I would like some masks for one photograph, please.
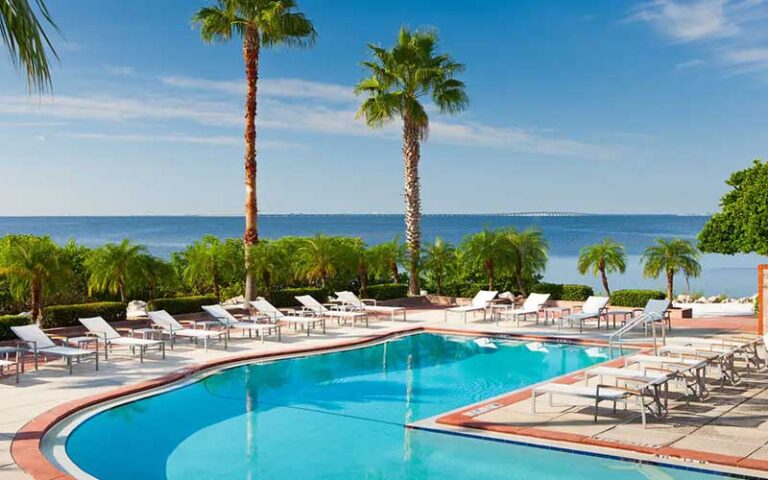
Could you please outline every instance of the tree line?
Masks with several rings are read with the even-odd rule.
[[[146,247],[127,239],[91,249],[71,240],[60,246],[48,236],[20,235],[13,234],[0,238],[0,313],[15,313],[28,308],[37,319],[44,303],[62,304],[104,300],[146,299],[194,294],[211,294],[223,299],[244,294],[245,268],[252,274],[255,290],[259,294],[269,296],[273,289],[308,286],[364,290],[370,284],[407,282],[407,274],[401,270],[411,258],[406,246],[399,238],[369,247],[359,238],[318,235],[310,237],[285,237],[245,247],[239,238],[222,239],[208,234],[165,260],[150,254]],[[548,245],[538,228],[519,231],[510,228],[468,234],[457,247],[439,237],[422,249],[420,257],[424,285],[434,293],[454,292],[459,286],[481,282],[489,288],[500,285],[522,292],[541,279],[547,261]]]

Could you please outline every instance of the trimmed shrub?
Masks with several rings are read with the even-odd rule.
[[[592,287],[586,285],[574,284],[564,284],[540,283],[531,287],[531,292],[550,294],[550,299],[553,300],[576,301],[584,301],[590,296],[595,294]]]
[[[662,300],[666,298],[666,294],[664,292],[656,290],[640,290],[631,289],[627,290],[620,290],[616,291],[611,294],[611,305],[617,306],[637,308],[643,308],[649,300],[655,299]]]
[[[386,300],[402,298],[408,296],[408,286],[403,284],[397,284],[391,283],[389,284],[383,284],[369,285],[366,290],[365,295],[368,298],[379,300]]]
[[[321,303],[326,303],[328,297],[331,293],[328,289],[313,287],[304,287],[300,288],[286,288],[273,291],[270,300],[273,305],[277,308],[284,308],[301,306],[295,298],[297,296],[310,295]]]
[[[51,328],[75,326],[80,326],[78,319],[92,317],[101,316],[108,322],[124,321],[126,318],[126,312],[127,304],[120,302],[97,302],[93,303],[68,305],[57,305],[45,307],[43,311],[43,318],[41,322],[42,328]]]
[[[219,303],[219,299],[212,295],[203,295],[201,296],[195,296],[168,298],[161,298],[150,300],[147,306],[147,311],[166,310],[170,315],[193,313],[197,313],[202,311],[201,306],[215,304]]]
[[[584,301],[590,296],[594,295],[594,291],[592,287],[586,285],[574,284],[564,284],[562,294],[560,300],[571,301]]]
[[[18,339],[9,327],[26,325],[31,323],[31,318],[25,316],[8,315],[4,316],[0,316],[0,341]]]

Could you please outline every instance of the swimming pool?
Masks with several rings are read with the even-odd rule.
[[[404,428],[406,424],[606,360],[599,354],[608,352],[571,345],[546,344],[544,349],[531,349],[523,342],[496,340],[491,348],[483,348],[470,337],[455,337],[421,333],[367,347],[326,354],[247,365],[224,370],[187,385],[96,413],[79,424],[66,439],[66,456],[83,471],[101,480],[144,479],[365,479],[562,478],[575,479],[614,478],[653,478],[688,479],[711,478],[701,473],[508,444]]]

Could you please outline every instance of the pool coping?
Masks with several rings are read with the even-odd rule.
[[[55,407],[34,418],[17,431],[11,444],[11,454],[14,461],[22,470],[36,480],[54,480],[75,479],[72,475],[59,469],[43,452],[42,443],[45,436],[55,427],[72,416],[105,403],[139,395],[145,395],[155,390],[168,387],[173,384],[188,381],[193,377],[211,370],[256,360],[267,361],[331,352],[373,344],[389,339],[422,332],[429,333],[483,336],[564,344],[606,346],[608,342],[601,339],[575,338],[544,335],[491,332],[486,330],[444,327],[432,325],[420,325],[358,339],[338,341],[318,346],[293,348],[278,352],[249,353],[210,361],[179,369],[156,378],[120,387],[110,391],[69,401]],[[437,416],[437,423],[458,428],[466,428],[494,432],[487,425],[473,426],[462,413],[493,402],[484,401]],[[584,442],[580,439],[573,438],[573,434],[561,434],[555,438],[545,438],[547,434],[556,432],[530,430],[528,436],[540,439],[605,447],[622,451],[635,451],[634,446],[607,442],[599,446],[598,441]],[[691,451],[692,455],[701,456],[695,460],[730,466],[719,455]],[[495,398],[519,401],[524,393],[530,394],[530,386]],[[768,470],[768,462],[752,461],[762,464],[756,468],[741,464],[741,468]],[[547,381],[565,381],[579,372],[575,372]],[[624,344],[629,348],[647,347],[647,343]],[[526,436],[517,428],[515,432],[498,432]],[[619,360],[612,360],[602,365],[611,365]],[[729,474],[733,472],[715,472]]]

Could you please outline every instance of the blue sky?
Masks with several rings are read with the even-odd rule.
[[[368,41],[390,46],[400,25],[435,27],[440,32],[442,48],[467,65],[464,75],[472,105],[462,116],[449,118],[433,114],[430,138],[422,149],[423,209],[431,213],[467,213],[554,210],[618,213],[703,213],[715,211],[728,174],[765,155],[768,145],[768,3],[760,0],[552,1],[392,0],[385,2],[299,0],[300,8],[313,20],[320,37],[312,50],[276,49],[262,54],[259,115],[259,198],[262,213],[325,213],[402,212],[402,166],[398,125],[374,132],[353,118],[358,102],[350,89],[364,74],[358,63],[366,58]],[[213,214],[239,214],[242,210],[242,130],[243,68],[239,44],[204,45],[189,20],[195,10],[210,2],[185,0],[106,2],[102,0],[49,0],[50,7],[67,40],[56,39],[61,61],[54,71],[54,96],[41,98],[28,95],[22,78],[5,57],[0,63],[0,215]]]

